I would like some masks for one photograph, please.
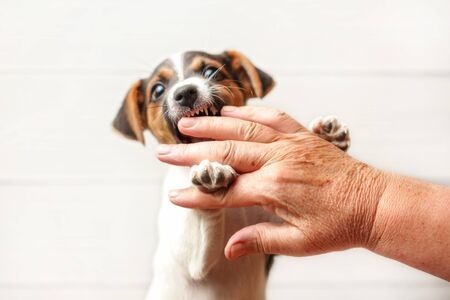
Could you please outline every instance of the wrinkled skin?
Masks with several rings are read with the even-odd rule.
[[[227,192],[212,195],[204,193],[193,187],[184,190],[174,191],[170,194],[171,201],[181,206],[202,208],[233,207],[260,205],[277,215],[281,219],[281,223],[262,223],[241,229],[231,237],[225,249],[225,255],[230,259],[235,259],[243,255],[260,252],[301,256],[346,249],[357,246],[366,247],[375,247],[379,237],[371,231],[376,217],[378,204],[386,186],[384,173],[354,159],[336,147],[313,134],[286,114],[272,109],[253,107],[226,107],[221,111],[222,117],[183,118],[178,124],[179,130],[186,135],[217,140],[186,145],[160,145],[157,150],[159,160],[169,163],[188,166],[198,163],[205,158],[232,166],[240,175]]]

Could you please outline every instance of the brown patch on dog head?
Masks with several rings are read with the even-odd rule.
[[[176,141],[171,130],[170,129],[166,119],[164,117],[163,107],[160,105],[151,104],[147,106],[146,115],[147,113],[147,124],[148,128],[152,133],[159,143],[170,144],[176,143]]]
[[[205,66],[212,66],[216,68],[221,69],[221,72],[228,77],[230,77],[230,74],[228,73],[226,68],[222,68],[226,65],[220,59],[220,57],[216,56],[212,56],[212,55],[207,57],[197,53],[196,55],[191,54],[190,57],[191,61],[187,68],[190,74],[194,73],[201,74],[202,70]]]
[[[146,86],[146,113],[147,127],[159,143],[171,144],[176,142],[175,138],[164,115],[164,107],[162,102],[154,102],[152,98],[151,91],[153,87],[156,83],[161,82],[168,84],[173,78],[175,74],[173,70],[163,64],[158,68],[151,77]]]
[[[113,126],[115,129],[126,137],[130,139],[136,140],[144,144],[145,142],[143,134],[144,126],[143,117],[143,110],[145,97],[143,91],[143,82],[144,81],[140,80],[132,85],[126,96],[120,109],[113,122]]]
[[[220,97],[225,99],[225,105],[239,106],[243,106],[248,98],[245,91],[249,88],[242,87],[237,84],[235,80],[231,79],[225,79],[216,87],[220,92]]]
[[[157,140],[161,143],[176,143],[175,139],[164,116],[164,108],[162,102],[153,102],[151,92],[153,85],[159,82],[169,83],[174,75],[174,71],[163,65],[156,69],[149,80],[140,80],[132,85],[113,123],[113,127],[126,137],[140,142],[145,145],[143,133],[144,129],[149,129]]]
[[[265,72],[255,66],[246,56],[239,52],[231,50],[225,52],[222,54],[229,58],[230,62],[231,68],[236,75],[239,79],[244,90],[245,98],[262,98],[269,93],[274,86],[275,82],[272,77]]]
[[[146,110],[147,127],[159,143],[170,144],[176,143],[176,141],[166,119],[164,117],[164,110],[163,105],[149,101]]]
[[[245,104],[245,100],[248,98],[245,91],[251,92],[251,86],[245,87],[239,85],[240,80],[234,75],[229,63],[230,61],[227,56],[226,61],[222,55],[211,55],[200,52],[193,52],[188,55],[190,62],[187,67],[187,75],[202,74],[202,72],[205,68],[212,67],[216,68],[221,75],[221,80],[216,80],[212,79],[211,88],[216,95],[223,101],[225,105],[241,106]],[[244,84],[246,84],[247,80],[245,80]]]
[[[262,98],[271,90],[275,83],[271,76],[258,68],[244,55],[236,51],[229,50],[218,55],[214,55],[199,51],[195,51],[187,52],[185,56],[186,70],[186,74],[189,76],[202,74],[203,70],[209,67],[213,67],[219,70],[222,80],[212,80],[214,91],[219,98],[222,99],[225,105],[229,105],[240,106],[245,105],[246,100],[250,98]]]

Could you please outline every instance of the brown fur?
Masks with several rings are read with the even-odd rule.
[[[151,91],[154,85],[160,81],[168,85],[174,83],[175,72],[167,60],[159,66],[148,80],[140,80],[131,87],[113,123],[114,128],[127,137],[145,143],[143,132],[146,129],[150,130],[159,143],[176,143],[177,139],[171,129],[168,121],[164,115],[163,103],[152,101]],[[212,66],[220,69],[224,79],[214,84],[216,93],[227,105],[240,106],[245,105],[246,100],[254,97],[263,98],[274,86],[274,80],[267,74],[253,65],[247,57],[236,51],[226,51],[220,55],[211,55],[200,52],[188,52],[191,59],[187,67],[188,74],[201,74],[204,66]]]
[[[163,108],[161,103],[156,103],[152,101],[151,89],[154,84],[162,79],[170,80],[174,74],[173,70],[166,67],[164,67],[159,70],[159,72],[151,78],[147,84],[146,91],[147,96],[146,107],[146,128],[150,130],[155,137],[159,143],[163,143],[170,144],[176,143],[176,140],[172,134],[169,128],[168,122],[164,117]]]
[[[224,53],[230,57],[232,62],[231,67],[238,75],[239,73],[240,80],[244,87],[245,91],[247,91],[246,97],[249,98],[257,97],[258,98],[262,98],[269,93],[275,84],[272,78],[267,74],[255,66],[251,62],[246,56],[241,53],[236,51],[231,50]]]
[[[144,96],[142,92],[142,79],[134,83],[128,92],[122,105],[113,123],[113,127],[121,133],[126,137],[132,139],[140,141],[142,143],[144,143],[144,139],[143,134],[144,126],[142,121],[142,117],[141,108],[144,104]]]

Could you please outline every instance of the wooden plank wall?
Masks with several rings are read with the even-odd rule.
[[[306,124],[316,115],[336,114],[350,126],[353,139],[351,155],[381,168],[450,185],[450,2],[446,0],[294,1],[251,0],[247,1],[154,1],[96,0],[60,1],[2,0],[0,8],[0,300],[39,299],[142,299],[150,277],[151,257],[155,242],[155,218],[159,202],[160,185],[165,167],[153,158],[152,143],[146,148],[119,138],[109,127],[126,91],[132,82],[147,75],[160,60],[171,53],[188,49],[215,51],[238,48],[277,79],[278,87],[263,101],[253,101],[252,105],[268,105],[280,108]],[[269,283],[269,299],[450,299],[450,287],[448,283],[393,261],[357,249],[349,251],[306,258],[278,258]]]

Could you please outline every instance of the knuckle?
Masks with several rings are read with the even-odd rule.
[[[276,133],[272,135],[271,140],[274,143],[280,142],[282,141],[291,139],[290,135],[289,134],[281,133]]]
[[[222,150],[219,156],[221,160],[222,163],[229,164],[233,157],[234,156],[235,146],[234,142],[227,140],[228,141],[223,141],[223,145]]]
[[[253,122],[250,122],[246,125],[241,125],[241,127],[240,132],[242,137],[246,140],[251,140],[255,138],[257,134],[258,125],[257,124]]]
[[[255,250],[259,253],[269,253],[269,250],[267,246],[264,241],[265,241],[264,237],[264,233],[258,228],[254,228],[254,233],[256,238],[255,241]]]
[[[286,120],[288,117],[287,113],[286,113],[283,111],[278,110],[274,109],[273,113],[274,117],[275,120],[279,121]]]

